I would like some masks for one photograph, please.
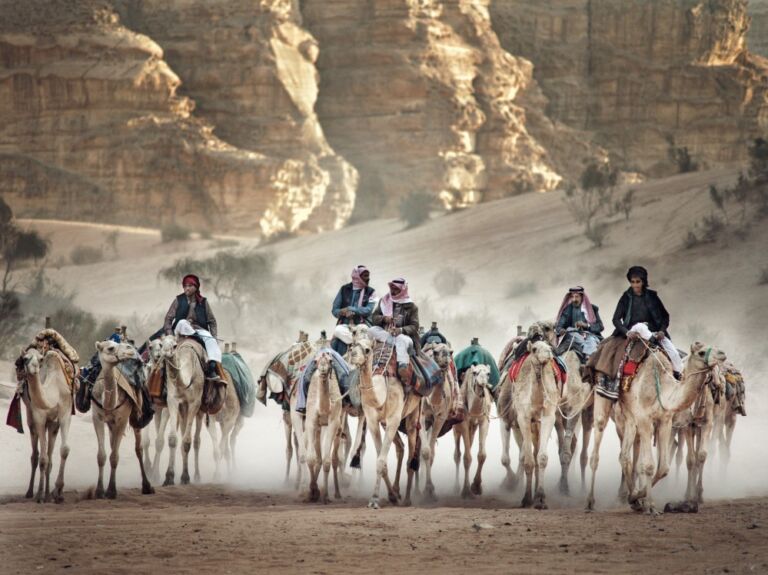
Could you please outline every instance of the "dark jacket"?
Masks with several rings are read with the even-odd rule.
[[[557,328],[564,329],[575,327],[575,322],[573,319],[573,305],[568,305],[563,311],[557,322]],[[597,305],[592,304],[592,308],[595,316],[596,321],[588,326],[588,331],[600,337],[604,328],[602,321],[599,314],[599,309]]]
[[[363,323],[370,324],[370,314],[372,310],[369,304],[375,291],[372,287],[366,286],[363,297],[363,304],[360,308],[357,301],[353,302],[353,284],[350,282],[341,287],[334,301],[332,308],[333,315],[338,318],[337,324],[351,324],[355,325]],[[344,317],[340,317],[339,312],[345,308],[350,308],[356,313],[352,318]],[[359,310],[364,313],[358,313]]]
[[[645,299],[644,300],[647,309],[649,313],[648,324],[649,329],[653,332],[664,332],[667,337],[669,337],[668,330],[670,319],[669,314],[659,297],[656,291],[645,288],[641,297]],[[632,288],[629,289],[623,293],[617,305],[612,321],[615,328],[613,335],[626,336],[628,330],[633,326],[629,325],[631,315]]]
[[[419,320],[418,307],[413,303],[404,303],[402,304],[394,303],[393,317],[402,316],[402,321],[397,322],[394,327],[401,328],[403,333],[411,338],[414,344],[414,348],[417,352],[421,349],[420,345],[419,330]],[[384,315],[382,314],[380,301],[374,311],[372,317],[372,325],[381,327],[386,329],[387,327],[384,323]]]
[[[217,323],[207,299],[203,297],[201,301],[197,302],[195,306],[195,313],[192,324],[195,329],[203,329],[209,331],[215,338],[217,335]],[[178,295],[170,307],[165,319],[164,326],[165,333],[171,333],[177,324],[182,319],[186,319],[189,313],[190,305],[186,295],[182,293]]]

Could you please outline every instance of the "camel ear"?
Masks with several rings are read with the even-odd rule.
[[[530,353],[532,350],[532,344],[530,340],[527,343],[527,351]]]
[[[704,345],[700,342],[696,341],[691,346],[691,350],[692,354],[696,352],[697,350],[702,348],[703,346]]]
[[[95,343],[95,349],[98,351],[102,351],[104,342],[98,341],[96,342]]]

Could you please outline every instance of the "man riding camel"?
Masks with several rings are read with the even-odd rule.
[[[556,320],[556,332],[561,339],[556,351],[560,355],[571,349],[575,351],[583,361],[593,353],[602,339],[603,324],[599,315],[599,308],[591,302],[583,286],[576,286],[569,289],[562,302]]]
[[[342,356],[346,353],[348,345],[352,343],[352,333],[350,326],[358,325],[364,323],[370,326],[371,316],[376,304],[376,294],[374,289],[369,286],[370,278],[370,271],[363,265],[358,265],[352,271],[351,276],[352,282],[346,284],[341,287],[334,300],[332,308],[332,314],[337,320],[331,343],[331,348]]]
[[[373,313],[372,320],[373,325],[368,332],[371,337],[382,342],[387,342],[390,337],[394,337],[394,342],[398,367],[398,375],[403,382],[408,380],[409,355],[420,350],[418,307],[412,301],[409,295],[408,284],[404,278],[400,277],[389,282],[389,293],[382,297]]]
[[[207,378],[216,381],[220,381],[218,366],[222,359],[222,354],[216,338],[217,330],[217,323],[208,301],[200,292],[200,279],[195,274],[188,274],[182,279],[183,293],[178,295],[171,305],[166,315],[163,330],[168,335],[173,334],[186,337],[197,336],[202,340],[209,360]]]

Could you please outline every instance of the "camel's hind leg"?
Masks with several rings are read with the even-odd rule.
[[[582,493],[584,493],[586,486],[586,469],[588,464],[589,444],[594,423],[594,408],[592,404],[589,407],[584,409],[581,414],[582,426],[582,443],[580,457],[581,487]]]
[[[110,437],[110,477],[108,486],[105,495],[108,498],[113,499],[117,497],[116,478],[116,471],[119,460],[119,450],[121,442],[127,426],[128,417],[120,418],[120,423],[109,427]]]
[[[47,463],[45,475],[45,485],[44,498],[45,502],[50,501],[51,496],[50,485],[50,478],[53,461],[53,453],[57,437],[58,437],[59,425],[58,421],[48,424],[48,428]]]
[[[288,412],[283,411],[283,426],[286,443],[285,456],[286,454],[286,468],[285,472],[284,483],[288,484],[290,477],[290,472],[293,455],[293,436],[291,422]]]
[[[411,492],[414,480],[414,475],[418,476],[419,457],[418,446],[418,421],[410,418],[406,425],[406,429],[408,444],[408,454],[407,477],[406,494],[403,503],[406,506],[411,506]]]
[[[611,400],[605,398],[595,393],[594,406],[594,422],[595,432],[594,443],[590,462],[591,472],[590,490],[588,495],[587,504],[587,510],[594,510],[595,498],[594,494],[596,474],[599,463],[599,452],[602,439],[605,429],[607,425],[612,404]]]
[[[28,411],[27,419],[32,451],[30,460],[31,464],[31,471],[28,489],[25,495],[26,498],[32,498],[34,494],[34,482],[40,455],[39,448],[39,436],[37,432],[36,427]]]
[[[150,433],[152,426],[151,424],[144,427],[141,431],[141,443],[140,447],[142,452],[144,469],[148,470],[148,474],[152,474],[152,459],[150,453],[151,440]],[[156,411],[153,416],[153,421],[157,429],[161,415],[161,414]]]
[[[167,408],[162,408],[160,412],[155,414],[156,426],[155,451],[152,463],[150,469],[150,474],[153,478],[155,482],[159,482],[160,476],[160,461],[161,455],[165,446],[166,437],[166,433],[170,416]]]
[[[462,498],[472,498],[473,494],[470,488],[469,477],[472,460],[471,448],[478,425],[470,420],[462,431],[462,436],[464,451],[463,461],[464,465],[464,481],[462,489]]]
[[[389,496],[391,501],[393,494],[398,502],[401,498],[400,483],[403,461],[404,460],[405,448],[403,441],[399,433],[396,431],[392,440],[395,448],[397,461],[394,484],[391,486],[387,484],[390,492]]]
[[[236,454],[236,446],[238,437],[244,425],[244,418],[242,415],[238,415],[235,424],[231,433],[230,434],[230,457],[233,470],[237,468],[236,461],[237,461]]]
[[[482,417],[479,425],[477,465],[475,476],[470,489],[473,494],[478,495],[482,495],[482,472],[486,457],[486,451],[485,447],[489,425],[489,419]]]
[[[71,417],[66,417],[62,419],[60,430],[61,434],[60,461],[60,465],[53,494],[53,498],[56,503],[59,503],[63,501],[63,496],[64,476],[65,468],[70,449],[68,442],[69,429],[71,421]]]
[[[512,470],[511,465],[510,450],[511,428],[505,420],[502,420],[500,427],[502,442],[502,455],[501,462],[506,471],[506,476],[502,483],[508,490],[513,490],[517,487],[518,477]]]
[[[94,496],[100,499],[104,497],[105,492],[103,483],[104,467],[106,462],[105,439],[105,423],[95,412],[93,415],[93,423],[97,441],[97,452],[98,478]]]
[[[460,490],[460,479],[461,443],[463,434],[462,430],[465,425],[465,421],[454,426],[453,431],[455,446],[454,452],[455,472],[455,478],[454,489],[457,494]]]
[[[155,492],[149,481],[146,471],[144,462],[142,458],[143,449],[142,434],[141,429],[134,429],[135,439],[135,452],[139,463],[142,480],[142,494],[152,494]]]
[[[214,464],[215,464],[213,480],[217,482],[220,478],[220,468],[222,455],[221,450],[221,441],[219,437],[219,430],[217,426],[216,418],[209,415],[205,417],[206,424],[206,428],[210,435],[213,448]]]

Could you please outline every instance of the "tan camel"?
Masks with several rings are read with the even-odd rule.
[[[39,463],[40,472],[39,483],[35,498],[38,503],[49,500],[51,496],[56,503],[63,502],[64,473],[69,451],[68,437],[73,405],[72,388],[59,355],[54,351],[47,351],[44,356],[34,347],[30,347],[22,354],[23,376],[28,385],[21,397],[26,406],[28,426],[32,445],[32,467],[29,487],[25,497],[32,498],[36,467]],[[50,475],[52,467],[52,456],[56,440],[61,431],[60,464],[54,490],[50,493]]]
[[[420,424],[421,444],[421,458],[426,468],[426,480],[424,496],[426,500],[436,501],[434,485],[432,479],[432,468],[434,460],[437,439],[445,423],[448,419],[453,403],[453,394],[457,391],[453,368],[453,352],[449,344],[439,343],[424,348],[425,353],[431,356],[440,368],[443,376],[443,384],[434,388],[431,393],[422,399],[422,416]]]
[[[312,374],[307,392],[307,400],[305,424],[305,434],[307,457],[310,479],[308,501],[316,501],[329,502],[329,474],[332,466],[336,499],[342,498],[339,488],[339,457],[340,435],[342,420],[342,398],[332,363],[330,354],[322,351],[315,357],[317,364],[316,371]],[[321,467],[324,473],[323,490],[319,491],[317,483]]]
[[[504,398],[500,397],[499,404],[507,409],[499,415],[505,420],[507,427],[513,428],[517,427],[521,436],[521,457],[526,479],[525,493],[522,502],[523,507],[533,506],[539,509],[547,509],[543,484],[543,476],[548,462],[547,447],[555,421],[555,415],[559,398],[559,393],[552,364],[553,358],[552,347],[543,340],[527,344],[528,354],[523,363],[516,381],[506,383],[502,392],[511,397]]]
[[[167,408],[167,402],[157,397],[152,397],[154,414],[153,418],[155,431],[154,455],[150,460],[151,430],[152,426],[148,425],[142,431],[142,449],[144,456],[144,466],[154,482],[160,482],[160,459],[166,443],[167,427],[169,419],[169,412]],[[146,365],[145,374],[147,381],[151,373],[157,369],[162,369],[163,363],[163,350],[160,338],[150,341],[148,348],[149,352],[149,360]],[[163,385],[167,385],[167,377]]]
[[[95,494],[96,498],[117,498],[116,482],[116,471],[119,460],[119,449],[133,410],[139,408],[119,383],[124,377],[117,368],[118,362],[135,357],[136,351],[131,345],[107,340],[95,344],[102,370],[94,385],[92,393],[93,413],[92,418],[98,445],[97,460],[99,471]],[[142,447],[141,430],[134,427],[135,451],[140,467],[142,479],[142,494],[155,493],[147,477],[142,457]],[[106,453],[104,445],[105,435],[105,425],[109,429],[110,441],[110,478],[106,493],[103,487],[103,475]],[[124,383],[125,388],[131,384]],[[141,396],[136,395],[138,402]]]
[[[398,494],[388,476],[387,461],[389,450],[396,437],[401,422],[405,419],[405,430],[408,438],[409,450],[408,480],[404,505],[411,505],[410,497],[415,467],[414,462],[418,461],[417,442],[418,412],[421,399],[416,393],[406,394],[403,386],[397,378],[379,374],[373,374],[373,359],[372,344],[369,339],[365,338],[351,345],[351,361],[360,371],[360,383],[361,399],[367,425],[373,439],[377,454],[377,470],[374,490],[368,504],[370,508],[378,509],[381,480],[383,479],[387,487],[389,501],[395,505],[398,500]],[[381,426],[386,431],[382,440]]]
[[[629,502],[634,510],[656,513],[651,491],[653,486],[669,473],[669,455],[672,436],[672,422],[675,414],[688,408],[694,403],[718,362],[725,359],[725,353],[697,342],[691,346],[691,352],[679,383],[673,378],[669,359],[661,351],[650,351],[648,356],[640,366],[629,390],[621,394],[616,404],[617,416],[617,431],[620,427],[621,449],[620,460]],[[603,434],[614,403],[596,393],[594,406],[595,424],[595,437],[590,464],[592,471],[591,484],[586,509],[593,510],[595,502],[594,491],[596,473],[599,462],[599,450]],[[654,462],[652,445],[655,439],[658,449],[657,463]]]
[[[560,460],[561,465],[560,492],[565,495],[569,494],[568,474],[573,455],[578,444],[578,432],[582,429],[581,470],[582,488],[585,488],[585,472],[588,459],[588,446],[592,428],[593,388],[588,381],[583,381],[580,372],[581,365],[578,355],[573,351],[568,351],[562,356],[567,368],[567,382],[556,413],[555,428],[557,434]]]
[[[162,351],[168,380],[167,400],[169,415],[169,461],[163,486],[173,485],[175,480],[175,453],[178,442],[177,430],[181,430],[182,444],[182,459],[183,467],[181,477],[181,485],[189,484],[190,480],[188,459],[192,444],[192,425],[196,422],[194,442],[195,452],[195,481],[199,481],[199,457],[200,435],[203,413],[200,411],[204,386],[204,374],[200,355],[202,351],[197,343],[192,340],[185,338],[178,342],[173,335],[165,335],[161,340]]]
[[[215,465],[214,480],[218,480],[220,476],[220,465],[223,458],[227,468],[227,472],[230,476],[235,465],[235,451],[236,439],[244,424],[244,418],[241,413],[241,408],[231,375],[225,369],[224,374],[227,383],[224,402],[220,410],[216,414],[205,417],[206,426],[211,437],[214,451],[214,459]]]
[[[463,442],[464,450],[463,462],[464,466],[464,483],[462,491],[462,497],[467,498],[482,494],[482,471],[486,457],[485,445],[489,426],[491,409],[493,401],[489,386],[490,376],[490,368],[486,365],[474,365],[464,373],[462,392],[465,397],[465,415],[464,420],[453,427],[455,447],[454,458],[456,469],[456,487],[458,491],[459,475],[459,463],[461,459],[461,442]],[[475,435],[478,430],[478,451],[477,456],[478,462],[476,471],[471,487],[469,481],[469,473],[472,461],[471,450]]]
[[[719,404],[716,408],[715,415],[714,438],[718,441],[718,450],[721,468],[724,472],[729,463],[731,444],[738,416],[747,416],[744,404],[745,396],[743,379],[737,388],[733,388],[730,397],[721,396]],[[740,371],[729,361],[725,361],[719,370],[724,380],[731,369],[741,376]]]

